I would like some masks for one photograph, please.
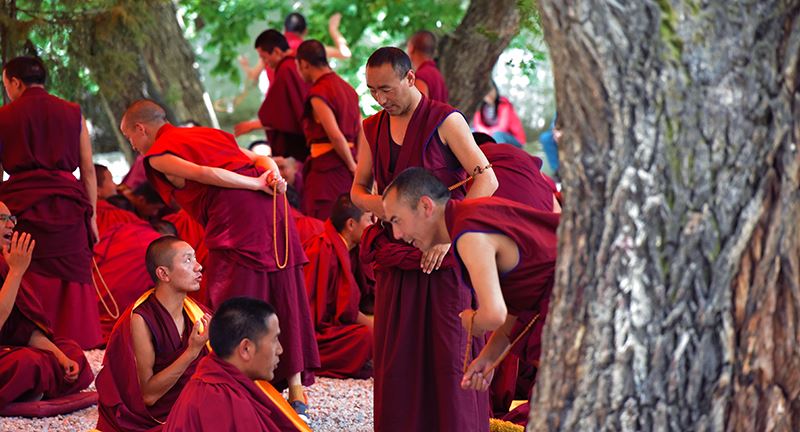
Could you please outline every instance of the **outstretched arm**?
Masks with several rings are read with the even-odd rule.
[[[208,185],[234,189],[244,189],[271,193],[272,187],[269,177],[273,173],[267,170],[259,177],[250,177],[220,168],[199,165],[171,154],[163,154],[156,156],[151,156],[149,160],[150,166],[168,177],[189,180]]]

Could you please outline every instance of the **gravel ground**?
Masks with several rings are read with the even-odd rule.
[[[373,380],[366,380],[317,378],[316,383],[308,389],[308,394],[310,407],[308,413],[311,417],[311,428],[317,432],[337,432],[341,431],[364,432],[373,430],[373,415],[372,404]],[[57,432],[64,431],[86,431],[96,426],[97,414],[97,406],[89,408],[66,415],[46,418],[30,419],[16,417],[0,418],[0,432],[35,431]],[[102,360],[103,350],[86,351],[87,357],[95,374],[99,371]],[[87,390],[95,390],[94,383]]]

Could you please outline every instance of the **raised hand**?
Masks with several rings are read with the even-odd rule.
[[[439,269],[443,260],[450,248],[451,244],[449,243],[445,243],[441,244],[435,245],[428,250],[423,252],[420,265],[421,268],[424,273],[429,274],[433,271]]]
[[[200,319],[195,322],[190,335],[189,346],[198,353],[202,350],[203,347],[209,339],[209,335],[208,331],[211,318],[210,314],[206,313]]]
[[[32,255],[36,242],[28,233],[14,232],[9,245],[3,248],[2,252],[5,260],[9,267],[9,270],[24,273],[30,265]]]

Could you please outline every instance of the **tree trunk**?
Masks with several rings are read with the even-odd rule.
[[[469,120],[472,116],[478,105],[490,88],[490,79],[492,70],[500,55],[518,32],[520,18],[517,4],[519,0],[472,0],[462,21],[453,33],[445,36],[439,44],[439,52],[438,65],[448,87],[450,104],[460,109]]]
[[[715,430],[719,431],[800,430],[800,207],[798,141],[800,137],[800,0],[734,0],[715,2],[664,0],[633,2],[540,0],[540,11],[555,73],[558,112],[566,127],[561,149],[565,204],[559,234],[559,261],[537,384],[534,390],[529,430]]]
[[[108,115],[110,124],[117,128],[127,106],[134,101],[143,98],[153,99],[165,107],[170,121],[180,123],[189,120],[208,126],[218,125],[213,109],[205,103],[203,85],[198,71],[195,67],[196,61],[190,46],[184,37],[176,16],[176,10],[172,2],[163,0],[151,0],[140,2],[134,1],[122,7],[130,8],[98,19],[85,30],[90,34],[84,36],[84,40],[91,40],[91,47],[75,45],[71,54],[88,66],[102,93],[103,112]],[[114,134],[122,151],[130,157],[129,145],[120,134]]]

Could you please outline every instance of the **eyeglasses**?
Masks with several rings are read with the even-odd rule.
[[[13,225],[15,225],[16,227],[17,221],[17,217],[9,214],[0,214],[0,223],[1,223],[5,224],[6,222],[11,221]]]

